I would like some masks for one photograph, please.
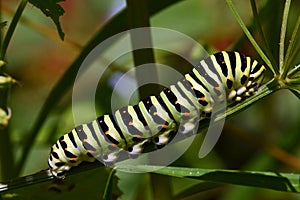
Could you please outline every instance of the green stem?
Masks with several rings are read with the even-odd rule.
[[[259,88],[259,92],[257,94],[243,102],[231,108],[228,108],[225,114],[216,117],[215,121],[218,121],[226,117],[230,117],[234,115],[232,114],[237,114],[253,104],[258,101],[276,91],[281,88],[280,84],[279,84],[277,79],[273,79],[271,80]]]
[[[292,85],[300,85],[300,76],[299,78],[289,79],[286,80],[287,84]]]
[[[110,172],[110,173],[106,182],[106,184],[104,192],[102,199],[105,200],[106,200],[112,199],[112,188],[114,173],[115,175],[116,171],[117,170],[113,169]]]
[[[2,35],[3,28],[1,24],[0,29],[0,48],[2,48],[2,39],[3,33]],[[2,25],[2,1],[0,1],[0,22]],[[1,68],[0,71],[1,73]]]
[[[135,32],[136,28],[145,27],[150,27],[150,17],[148,9],[148,0],[127,0],[127,6],[128,12],[127,12],[129,23],[129,28],[133,30],[130,35],[133,49],[138,49],[133,51],[133,55],[134,61],[136,67],[140,66],[144,64],[152,64],[144,67],[140,71],[137,67],[136,74],[136,79],[139,86],[144,86],[139,88],[139,93],[141,100],[160,91],[159,85],[155,84],[151,84],[143,85],[145,83],[158,83],[158,77],[156,68],[154,64],[155,62],[154,53],[152,48],[147,48],[139,49],[145,46],[149,47],[153,47],[150,28],[149,29],[145,28],[140,32]],[[170,190],[166,190],[166,188],[171,188],[170,181],[169,177],[159,175],[151,174],[150,176],[154,199],[171,199],[171,194]],[[161,185],[162,183],[165,189],[163,191]],[[151,157],[148,158],[151,160]]]
[[[292,52],[295,51],[295,45],[298,38],[297,37],[298,31],[299,33],[300,21],[300,15],[299,15],[295,26],[293,31],[289,45],[287,49],[286,55],[285,58],[283,65],[283,69],[285,69],[283,72],[282,75],[283,78],[286,78],[287,74],[289,74],[291,73],[287,70],[291,68],[291,62],[293,61],[292,54],[293,56]],[[284,68],[288,68],[286,69]]]
[[[154,82],[158,83],[157,71],[153,63],[155,63],[154,53],[152,48],[140,48],[143,47],[153,47],[150,29],[145,27],[150,27],[150,17],[148,9],[148,0],[138,0],[138,4],[136,0],[126,0],[128,10],[127,15],[129,23],[129,29],[133,30],[130,32],[132,47],[137,50],[132,51],[133,55],[134,63],[136,67],[146,64],[150,64],[152,65],[145,66],[139,70],[139,68],[136,68],[136,74],[135,74],[138,86],[143,86],[139,88],[139,94],[141,99],[143,99],[150,95],[160,91],[158,85],[149,84],[143,85],[145,82],[148,83]],[[142,27],[145,28],[141,31],[135,31]]]
[[[253,15],[254,20],[256,24],[256,26],[258,30],[262,43],[263,43],[264,51],[266,51],[267,57],[271,59],[272,66],[274,67],[277,72],[278,70],[278,69],[276,65],[276,62],[271,52],[271,49],[269,44],[265,37],[262,27],[261,21],[259,15],[257,11],[256,1],[255,0],[251,0],[251,4]]]
[[[8,126],[0,129],[0,150],[1,166],[2,178],[5,179],[11,178],[15,176],[16,174],[14,163],[14,159],[13,150],[10,137],[9,132]],[[22,0],[20,3],[16,12],[9,27],[4,39],[2,43],[2,33],[1,36],[1,43],[0,56],[0,60],[4,60],[8,46],[9,44],[15,29],[21,16],[23,11],[26,6],[27,2],[27,0]],[[7,110],[8,104],[8,98],[10,91],[10,86],[6,86],[8,87],[4,87],[0,88],[0,106],[3,110]]]
[[[296,73],[300,71],[300,64],[298,64],[298,65],[293,68],[293,69],[289,71],[288,76],[290,78],[292,78]]]
[[[291,4],[291,0],[286,0],[283,14],[281,30],[280,38],[279,49],[279,62],[280,74],[284,74],[283,73],[285,69],[283,68],[284,58],[285,39],[285,38],[287,26],[287,23],[289,11],[290,5]]]
[[[6,34],[3,42],[1,47],[0,54],[0,59],[3,60],[6,54],[7,49],[11,39],[15,30],[19,20],[27,4],[28,0],[22,0],[19,5],[15,14],[10,25]]]
[[[292,52],[287,61],[288,65],[286,66],[291,66],[293,61],[295,60],[295,58],[298,54],[300,50],[300,42],[298,42],[294,48]]]
[[[278,74],[278,72],[276,72],[267,56],[266,56],[262,50],[256,42],[255,40],[249,31],[238,13],[231,0],[226,0],[226,1],[228,5],[235,17],[237,21],[240,25],[243,31],[248,38],[251,43],[261,57],[269,68],[270,68],[273,73],[274,74]]]
[[[6,180],[15,176],[14,171],[15,173],[14,166],[14,161],[13,150],[10,137],[8,126],[4,127],[0,127],[0,164],[2,179]],[[10,90],[10,86],[0,87],[0,108],[1,108],[5,111],[7,111],[8,98]]]
[[[7,127],[3,129],[0,129],[0,154],[1,176],[1,180],[7,180],[12,178],[16,176],[14,168],[14,160],[13,147],[12,145],[8,127]]]
[[[289,89],[299,100],[300,98],[300,92],[297,86],[299,86],[299,84],[294,87],[291,85],[290,85]]]

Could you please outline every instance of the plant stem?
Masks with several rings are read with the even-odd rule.
[[[281,30],[279,46],[279,62],[280,74],[283,74],[283,72],[285,69],[283,68],[284,58],[285,39],[285,38],[287,26],[287,23],[289,11],[291,0],[286,0],[283,14]]]
[[[0,55],[0,59],[3,60],[4,60],[8,46],[15,30],[19,20],[27,4],[28,0],[22,0],[19,5],[15,14],[10,25],[6,34],[3,42],[1,46]]]
[[[263,43],[264,51],[266,51],[267,56],[272,60],[270,60],[272,64],[272,65],[275,69],[275,71],[278,71],[278,67],[276,66],[276,62],[271,52],[271,49],[269,44],[265,37],[262,27],[261,21],[259,15],[257,11],[256,1],[255,0],[251,0],[251,5],[253,14],[254,22],[256,23],[257,29],[259,33],[262,43]]]
[[[139,94],[141,99],[160,91],[158,85],[149,84],[145,85],[145,83],[158,83],[157,71],[154,64],[155,62],[154,53],[152,48],[153,44],[152,45],[151,29],[145,27],[150,27],[150,18],[148,10],[148,0],[141,0],[137,2],[136,0],[127,0],[127,7],[128,11],[127,13],[128,17],[131,40],[133,51],[133,57],[136,68],[135,74],[138,86],[139,86]],[[141,69],[137,67],[144,65]],[[147,66],[143,64],[152,64]],[[137,29],[143,27],[143,29]]]
[[[228,5],[235,17],[237,21],[240,25],[245,34],[248,38],[251,43],[261,57],[269,68],[270,68],[274,75],[279,73],[273,68],[272,64],[268,58],[264,53],[255,40],[249,31],[238,13],[231,0],[226,0],[226,1]]]
[[[6,127],[0,127],[0,157],[1,173],[2,177],[0,177],[4,180],[14,177],[14,171],[15,173],[14,166],[14,162],[13,149],[10,138],[8,126],[4,126]],[[8,98],[10,90],[10,86],[8,85],[6,86],[0,87],[0,108],[7,112],[9,112],[7,110]]]
[[[136,67],[144,65],[142,68],[136,68],[136,79],[139,86],[144,86],[139,88],[139,93],[141,100],[160,91],[159,85],[155,84],[149,84],[145,85],[145,83],[158,83],[158,77],[156,68],[155,63],[151,33],[151,29],[145,27],[150,27],[150,17],[148,9],[148,0],[127,0],[127,6],[128,12],[127,12],[129,23],[129,28],[133,30],[130,33],[133,52],[134,63]],[[171,188],[169,177],[158,175],[152,174],[150,175],[151,181],[152,191],[155,199],[171,199],[171,194],[170,190],[162,190],[162,187],[156,183],[162,183],[164,186],[164,188]],[[139,27],[144,27],[144,29],[139,29],[142,31],[137,31]],[[151,155],[148,160],[151,162]],[[147,66],[143,64],[151,64]]]
[[[294,48],[290,56],[289,57],[287,62],[289,67],[291,66],[293,61],[294,61],[295,58],[298,54],[300,50],[300,42],[298,42]]]
[[[283,69],[287,68],[287,69],[283,71],[282,76],[284,78],[286,78],[287,74],[289,74],[291,73],[287,70],[291,68],[291,64],[293,60],[294,57],[291,56],[295,54],[291,53],[296,50],[295,47],[296,42],[298,38],[297,35],[299,33],[300,21],[300,15],[299,15],[295,26],[290,40],[289,46],[288,46],[285,58],[283,65]],[[299,47],[299,42],[298,45]]]
[[[7,127],[0,129],[0,154],[1,176],[1,180],[7,180],[12,178],[16,176],[14,168],[14,162],[13,145],[12,147],[10,136],[8,127]]]
[[[287,79],[287,83],[290,85],[296,85],[300,86],[300,76],[299,78],[289,79]]]
[[[294,68],[289,71],[288,76],[290,78],[294,76],[294,75],[300,71],[300,64],[298,64],[298,65],[294,67]]]
[[[3,28],[1,25],[0,30],[0,50],[2,47],[2,34],[3,36],[2,32]],[[0,1],[0,23],[2,23],[2,1]],[[0,73],[2,71],[0,68]]]
[[[0,128],[0,147],[1,169],[1,174],[3,179],[8,179],[14,177],[16,174],[14,163],[14,159],[13,148],[11,142],[8,126]],[[1,43],[0,56],[0,60],[4,60],[8,46],[9,44],[15,29],[21,16],[24,9],[27,3],[27,0],[22,0],[20,3],[16,12],[9,27],[4,39],[2,43],[2,32],[1,35]],[[9,86],[1,87],[0,90],[0,108],[6,111],[7,111],[8,103],[8,99],[10,92],[11,89],[10,84]]]
[[[108,199],[112,199],[112,188],[114,173],[115,175],[116,171],[115,169],[112,169],[109,174],[106,184],[104,192],[102,199],[104,200]]]
[[[271,80],[262,86],[260,87],[260,91],[255,95],[242,103],[237,105],[233,107],[228,109],[225,114],[220,116],[216,117],[215,121],[221,120],[227,116],[233,116],[233,114],[236,114],[242,111],[254,103],[258,101],[281,88],[280,84],[278,83],[277,79],[273,79]]]

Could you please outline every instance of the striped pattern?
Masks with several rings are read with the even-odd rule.
[[[139,102],[137,105],[124,107],[118,110],[114,114],[101,116],[90,123],[78,126],[69,133],[63,136],[52,146],[48,164],[53,175],[59,178],[63,178],[65,174],[71,167],[79,165],[83,161],[93,162],[96,158],[106,164],[109,165],[121,160],[137,157],[139,154],[161,148],[168,144],[176,134],[181,134],[187,136],[195,131],[198,120],[209,118],[211,114],[213,106],[217,102],[237,103],[254,94],[262,80],[262,75],[266,68],[248,57],[235,52],[225,52],[223,51],[210,56],[202,61],[180,80],[176,84],[164,89],[158,96],[151,96]]]

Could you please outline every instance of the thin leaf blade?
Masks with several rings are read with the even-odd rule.
[[[300,193],[300,187],[299,180],[300,174],[277,173],[273,172],[242,171],[236,170],[229,170],[207,169],[195,168],[173,167],[166,167],[162,168],[161,166],[122,166],[125,170],[144,171],[151,171],[155,173],[171,176],[185,178],[190,178],[199,180],[204,181],[208,181],[223,184],[230,184],[244,186],[257,187],[266,189],[270,189],[279,191],[292,192]]]

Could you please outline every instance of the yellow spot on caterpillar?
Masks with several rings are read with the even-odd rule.
[[[174,104],[178,104],[178,100],[174,102],[176,103]]]
[[[70,158],[70,160],[75,161],[77,161],[77,158]]]
[[[124,115],[126,112],[126,110],[123,110]]]
[[[117,144],[112,144],[113,147],[117,147]]]
[[[220,91],[220,87],[218,86],[214,88],[218,91]]]
[[[154,112],[153,115],[157,115],[157,112]]]
[[[199,97],[199,100],[204,101],[206,101],[205,97],[201,97],[200,99]]]
[[[109,131],[107,131],[106,130],[105,135],[108,135],[109,133]]]
[[[127,124],[131,126],[133,125],[133,122],[131,121]]]

